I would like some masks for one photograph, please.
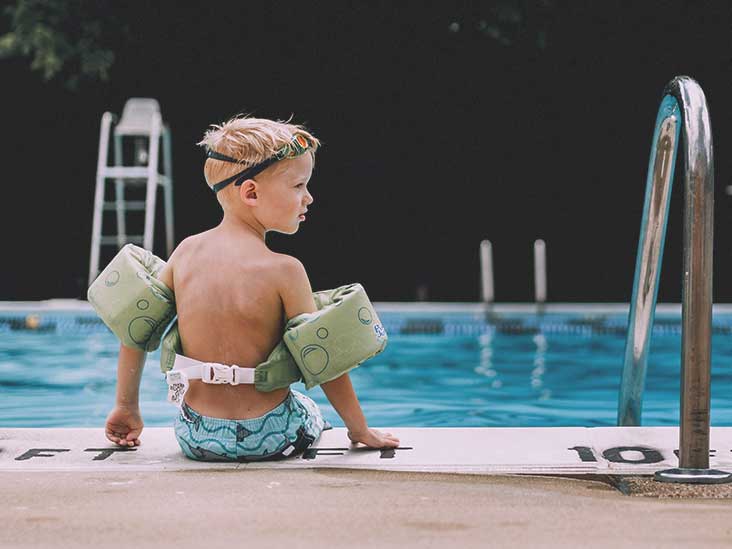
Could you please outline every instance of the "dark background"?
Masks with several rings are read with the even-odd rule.
[[[156,97],[173,135],[176,242],[219,223],[221,210],[202,176],[203,151],[195,146],[208,126],[241,112],[304,123],[323,141],[310,186],[316,200],[298,234],[268,234],[270,248],[302,259],[315,290],[360,281],[374,301],[414,301],[418,284],[425,284],[430,301],[475,301],[479,299],[479,242],[486,238],[493,242],[497,302],[533,300],[533,240],[547,241],[549,301],[604,302],[629,301],[653,126],[664,85],[677,74],[693,76],[705,90],[711,114],[716,160],[714,301],[732,302],[732,197],[724,193],[730,179],[732,51],[732,6],[726,2],[543,2],[445,2],[191,3],[119,3],[108,16],[130,30],[128,35],[110,33],[116,58],[107,82],[86,81],[72,92],[58,78],[45,82],[22,56],[2,60],[2,160],[0,301],[84,297],[86,289],[100,120],[104,110],[120,114],[128,97]],[[679,163],[672,201],[658,301],[680,302],[683,188]],[[161,192],[155,253],[164,257]],[[11,20],[4,18],[0,32],[10,30]]]

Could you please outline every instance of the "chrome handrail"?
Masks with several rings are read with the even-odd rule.
[[[663,251],[680,127],[680,108],[674,95],[664,95],[657,116],[648,169],[644,207],[636,263],[625,351],[625,355],[618,409],[618,425],[640,425],[642,402],[647,366],[648,353],[653,325]]]
[[[656,479],[679,482],[720,482],[732,480],[732,476],[718,471],[709,471],[710,396],[714,179],[712,135],[705,95],[696,81],[686,76],[678,76],[666,85],[657,116],[648,170],[645,198],[629,318],[618,410],[618,425],[639,425],[651,334],[653,325],[679,133],[683,126],[685,176],[682,310],[681,395],[679,469],[657,473]]]

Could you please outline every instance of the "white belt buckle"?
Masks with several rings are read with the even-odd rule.
[[[254,384],[254,369],[250,368],[241,367],[237,365],[232,365],[231,367],[233,379],[231,383],[232,385],[247,384]]]
[[[248,384],[255,384],[254,369],[241,367],[237,365],[228,366],[228,365],[216,363],[203,363],[201,366],[201,378],[203,382],[213,384],[222,384],[226,383],[231,385]]]
[[[201,378],[203,382],[211,384],[225,384],[223,383],[233,384],[233,373],[231,368],[227,365],[215,363],[204,363],[202,366]]]

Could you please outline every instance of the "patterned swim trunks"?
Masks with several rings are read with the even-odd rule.
[[[292,389],[285,400],[274,409],[260,417],[248,419],[224,419],[201,415],[184,402],[174,424],[176,438],[185,455],[191,459],[203,461],[235,461],[242,462],[284,459],[301,453],[316,440],[324,429],[330,428],[317,405],[312,399]]]

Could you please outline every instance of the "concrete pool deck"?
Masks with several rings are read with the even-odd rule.
[[[264,469],[207,469],[165,472],[0,472],[5,504],[0,509],[2,547],[159,548],[254,546],[258,548],[391,547],[537,547],[649,548],[678,546],[719,548],[732,545],[729,500],[665,500],[627,497],[607,484],[595,481],[531,476],[469,475],[315,468],[278,470]]]
[[[0,547],[221,547],[248,543],[257,547],[396,546],[521,547],[666,547],[672,544],[699,547],[729,547],[732,542],[730,515],[732,485],[695,487],[660,485],[646,476],[657,470],[676,465],[677,427],[610,427],[606,428],[391,428],[401,439],[401,448],[392,452],[350,447],[344,429],[327,430],[309,453],[287,461],[267,463],[212,463],[192,461],[182,455],[171,428],[145,428],[138,448],[120,451],[103,437],[103,429],[0,429],[0,479],[5,503],[0,509]],[[732,471],[732,428],[712,428],[711,466]],[[657,497],[628,497],[625,493]]]

